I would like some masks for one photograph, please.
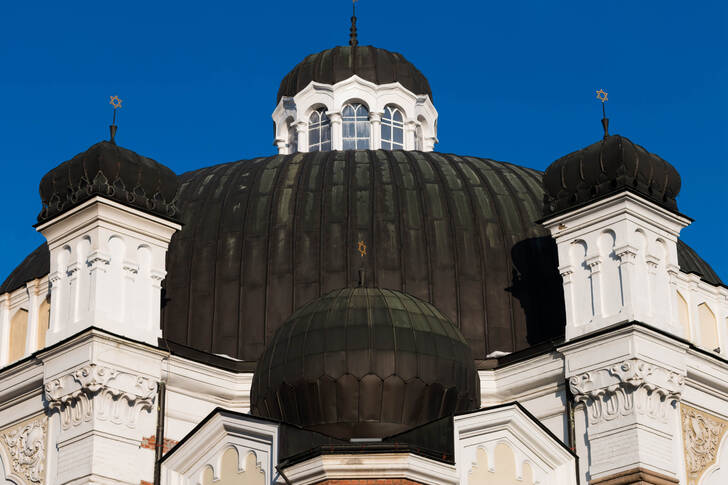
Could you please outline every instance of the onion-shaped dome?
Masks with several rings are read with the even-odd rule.
[[[102,141],[48,172],[41,180],[39,189],[43,208],[37,219],[41,223],[47,221],[95,196],[102,196],[120,203],[166,218],[172,218],[176,215],[175,198],[178,187],[178,180],[176,174],[164,165],[107,141]]]
[[[619,135],[612,135],[583,149],[564,156],[553,163],[547,168],[544,178],[545,198],[544,211],[547,215],[573,208],[603,197],[625,190],[633,191],[670,210],[677,211],[676,198],[681,188],[681,179],[676,169],[666,161],[626,138]]]
[[[374,288],[347,288],[334,291],[304,306],[292,315],[275,334],[257,365],[251,389],[251,412],[255,415],[278,419],[339,438],[381,438],[454,413],[480,408],[479,380],[467,342],[454,325],[431,304],[401,292]]]
[[[332,85],[356,75],[375,84],[379,85],[397,82],[416,95],[428,95],[432,101],[432,94],[428,80],[416,67],[405,59],[401,54],[370,46],[340,46],[308,56],[300,63],[282,80],[277,96],[278,102],[284,96],[291,97],[296,95],[313,81],[320,83]]]

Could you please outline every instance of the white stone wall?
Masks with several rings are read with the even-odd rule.
[[[161,282],[166,275],[165,264],[166,251],[171,237],[181,227],[176,224],[100,197],[96,197],[77,207],[38,227],[48,241],[50,251],[51,319],[45,345],[51,345],[91,326],[102,328],[111,332],[154,345],[162,335],[160,322]]]

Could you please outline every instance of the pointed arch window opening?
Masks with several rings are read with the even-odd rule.
[[[381,119],[381,139],[382,149],[389,150],[400,150],[404,149],[404,118],[402,112],[396,107],[387,105]]]
[[[342,110],[343,150],[370,149],[370,128],[369,111],[367,107],[361,104],[346,104]]]
[[[326,108],[320,108],[310,114],[309,121],[309,129],[308,133],[309,137],[309,152],[320,151],[331,151],[331,125],[330,120],[326,114]]]

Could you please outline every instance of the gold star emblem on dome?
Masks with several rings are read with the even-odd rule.
[[[110,96],[110,104],[115,108],[113,109],[117,109],[121,107],[122,101],[118,96]]]
[[[361,255],[362,259],[367,253],[367,247],[364,241],[362,240],[357,242],[359,243],[358,244],[357,249]]]
[[[597,91],[596,90],[596,95],[599,100],[603,103],[607,101],[608,99],[608,93],[606,92],[602,89],[601,89]]]

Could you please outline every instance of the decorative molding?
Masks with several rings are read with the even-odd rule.
[[[31,483],[40,484],[45,482],[45,471],[47,436],[47,416],[41,415],[2,432],[1,441],[5,446],[11,461],[10,465],[14,473],[26,479]]]
[[[681,417],[686,471],[689,485],[698,484],[707,468],[711,466],[716,460],[720,444],[728,428],[728,422],[683,404],[681,408]]]
[[[61,425],[64,430],[88,421],[95,417],[101,420],[108,420],[116,424],[124,424],[131,428],[135,427],[138,418],[143,410],[151,411],[156,398],[157,382],[147,377],[119,371],[108,367],[88,364],[45,384],[45,394],[51,410],[58,410],[61,417]]]
[[[685,379],[682,375],[655,365],[649,364],[639,359],[630,359],[608,367],[587,372],[570,378],[568,382],[576,403],[583,403],[587,406],[590,425],[602,423],[635,413],[646,415],[667,423],[669,408],[673,402],[680,400]]]
[[[590,481],[588,485],[620,485],[633,484],[656,485],[674,485],[679,484],[679,480],[675,478],[664,475],[642,467],[638,467],[633,469],[621,472],[615,474]]]

